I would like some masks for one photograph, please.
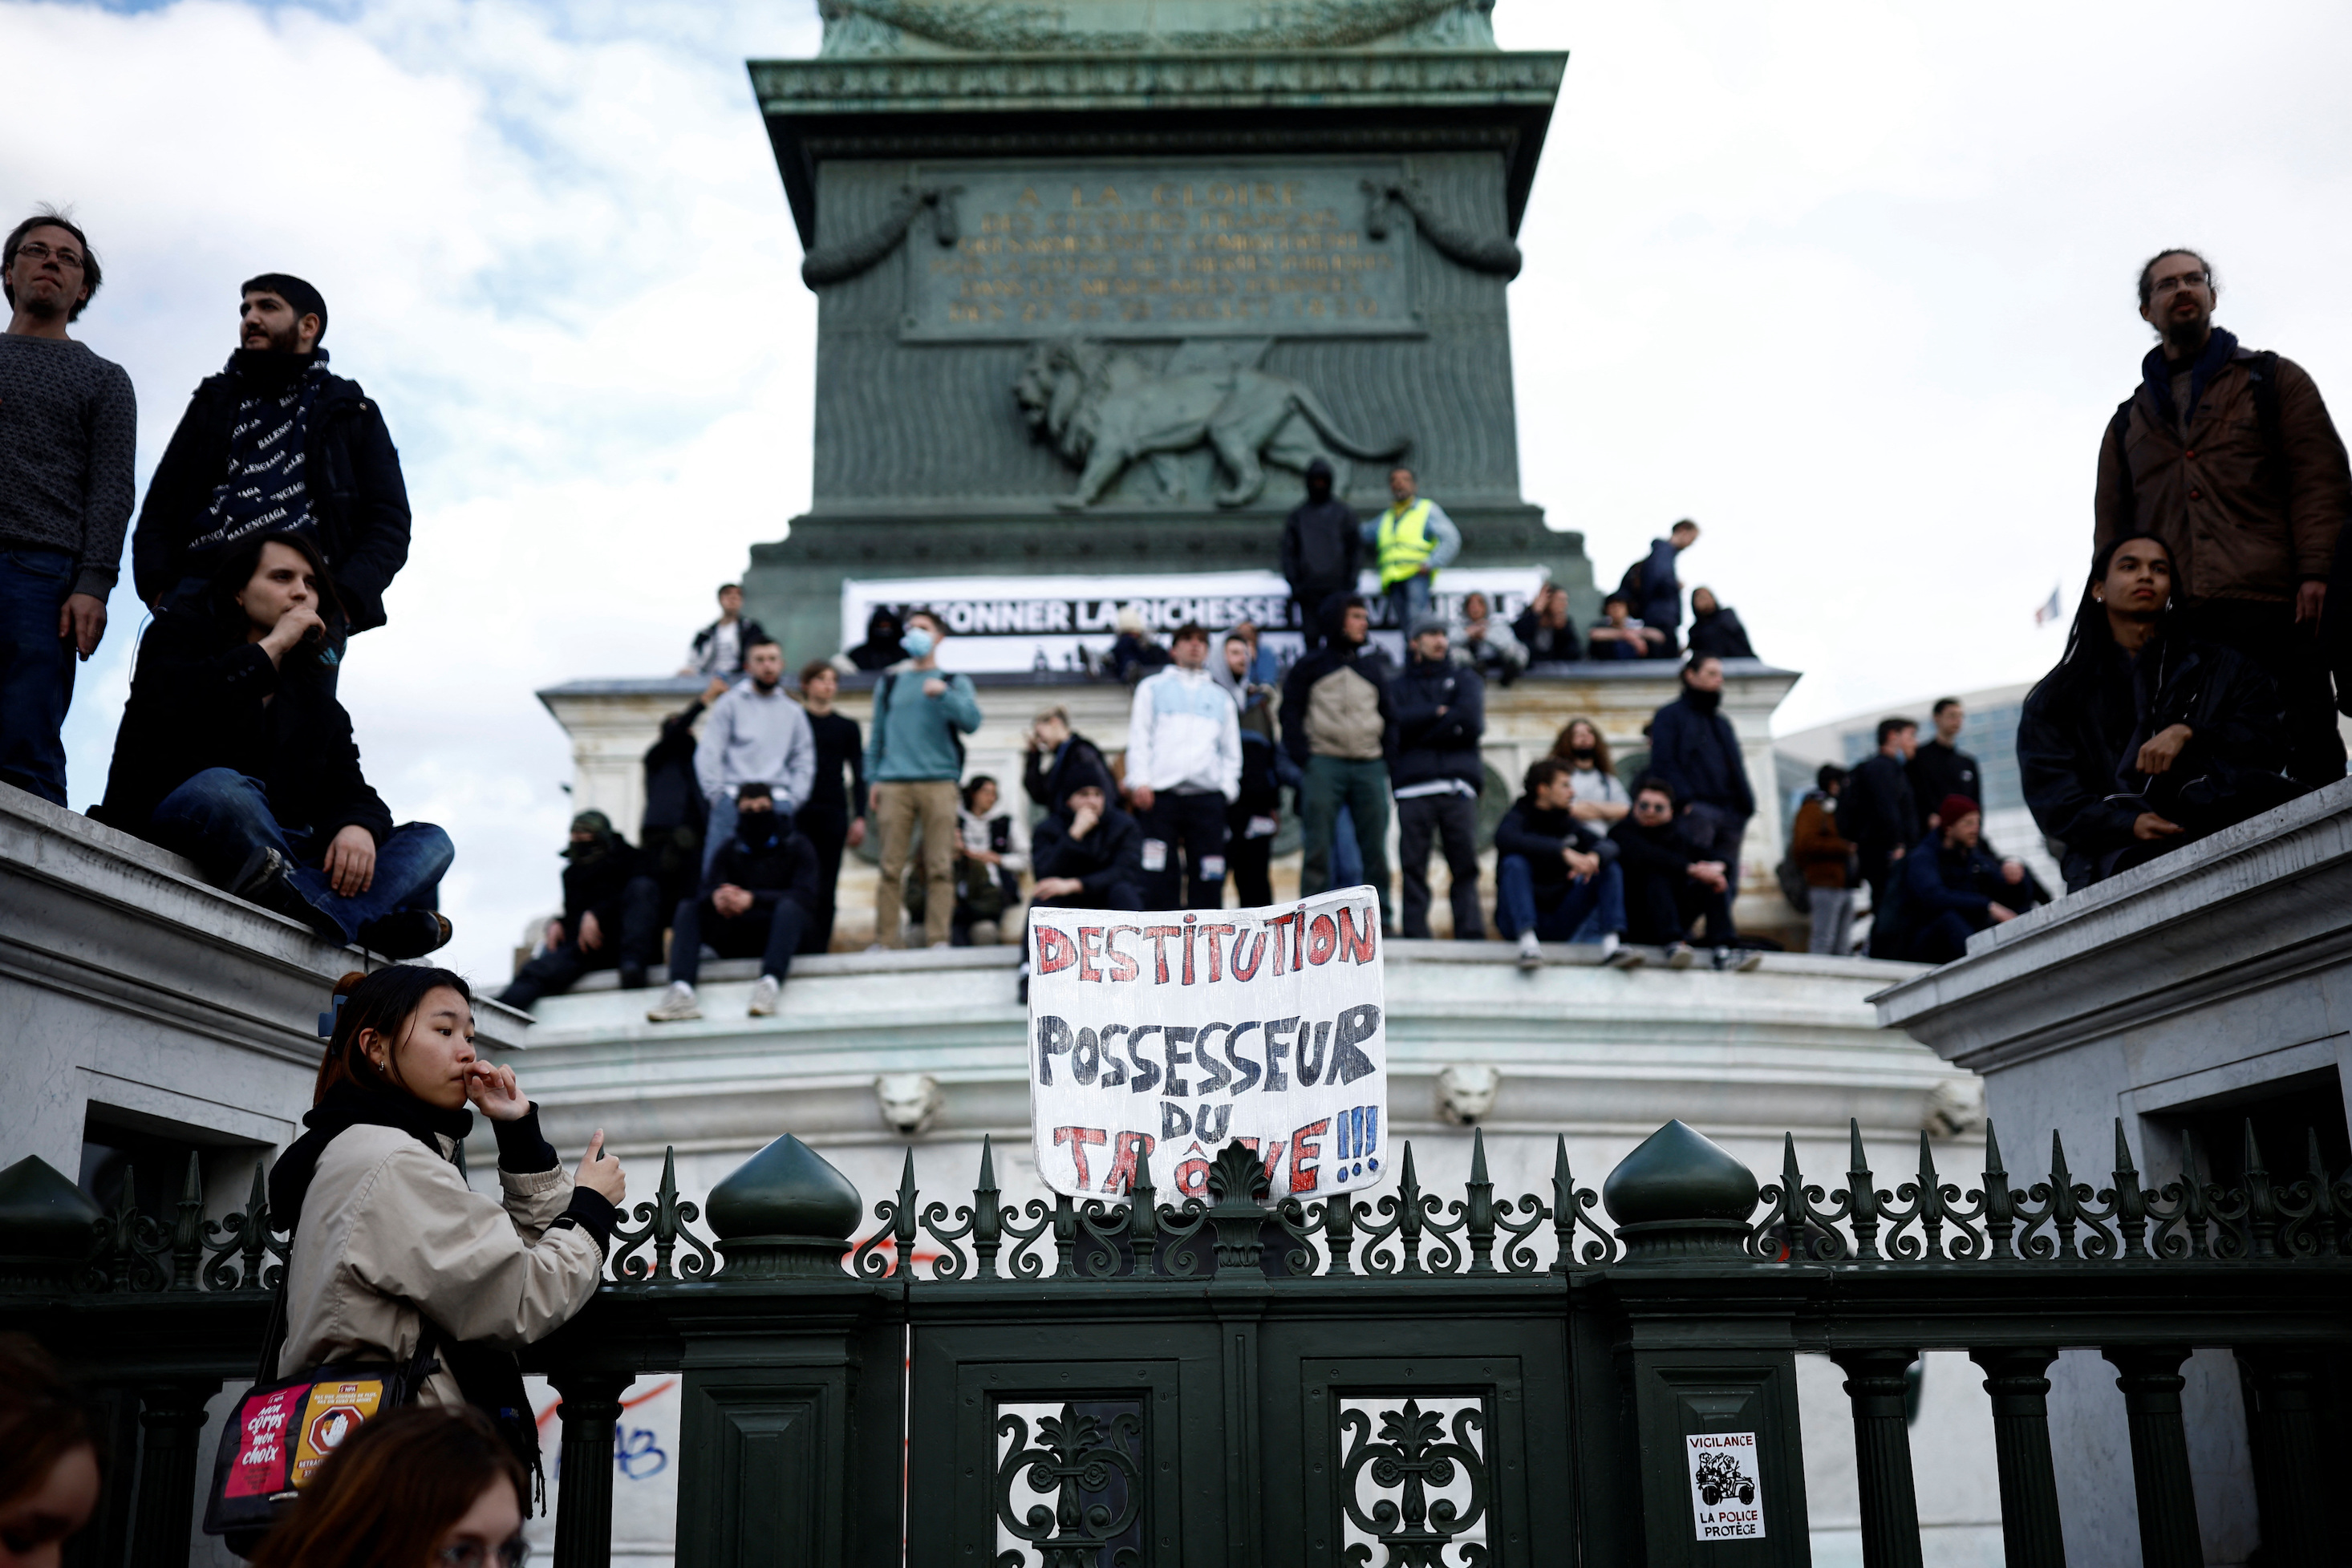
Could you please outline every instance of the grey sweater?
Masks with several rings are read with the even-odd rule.
[[[135,396],[126,371],[78,341],[0,333],[0,549],[38,549],[68,552],[76,559],[75,591],[106,599],[118,578],[124,535],[134,500]]]

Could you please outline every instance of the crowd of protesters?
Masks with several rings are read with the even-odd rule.
[[[453,933],[436,904],[454,848],[437,826],[397,821],[362,771],[352,718],[337,698],[338,675],[354,638],[386,622],[385,592],[408,556],[410,515],[398,457],[379,407],[353,382],[329,370],[327,301],[313,285],[286,273],[260,273],[240,287],[234,349],[224,369],[195,387],[133,517],[136,401],[128,376],[70,335],[103,284],[103,268],[84,231],[67,215],[47,209],[14,225],[0,246],[0,283],[10,314],[0,345],[0,779],[64,808],[68,803],[61,734],[76,672],[102,641],[127,533],[136,597],[154,619],[141,640],[102,800],[91,817],[188,856],[210,881],[333,940],[403,959],[436,951]]]

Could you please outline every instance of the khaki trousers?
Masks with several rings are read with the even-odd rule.
[[[903,946],[903,880],[912,839],[919,823],[925,896],[925,945],[942,945],[949,941],[955,904],[954,871],[957,838],[958,784],[953,779],[882,782],[876,787],[877,800],[870,819],[880,838],[879,877],[877,887],[876,939],[887,948]]]

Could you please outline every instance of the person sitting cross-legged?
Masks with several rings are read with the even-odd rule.
[[[1976,800],[1957,794],[1946,797],[1936,810],[1937,827],[1902,862],[1899,886],[1877,919],[1886,928],[1873,944],[1874,955],[1940,965],[1964,956],[1971,934],[2011,920],[2046,896],[2030,879],[2021,861],[1997,861],[1980,846],[1981,814]]]
[[[1510,808],[1496,827],[1496,921],[1505,939],[1516,939],[1522,968],[1540,966],[1540,940],[1600,944],[1604,962],[1622,968],[1640,963],[1639,956],[1621,946],[1626,915],[1618,846],[1573,815],[1572,764],[1558,757],[1543,757],[1528,768],[1522,798]]]
[[[524,965],[497,998],[501,1003],[528,1012],[542,995],[562,994],[591,970],[617,967],[621,989],[643,988],[646,968],[658,949],[662,908],[653,859],[615,832],[604,812],[588,810],[572,818],[562,877],[564,913],[551,926],[545,949]]]
[[[437,825],[399,824],[362,775],[351,722],[319,663],[331,617],[340,617],[334,587],[313,541],[300,535],[268,534],[248,539],[223,563],[206,590],[161,612],[142,641],[105,793],[93,819],[190,857],[215,886],[304,924],[320,936],[396,958],[419,957],[450,940],[451,923],[436,912],[438,883],[455,858],[450,838]]]
[[[740,786],[735,799],[736,821],[732,834],[709,862],[699,897],[681,902],[674,916],[668,988],[646,1016],[650,1021],[680,1021],[702,1017],[696,990],[701,946],[707,942],[720,957],[760,956],[762,964],[746,1011],[752,1018],[773,1016],[799,940],[818,903],[818,857],[815,849],[774,806],[771,787],[754,780]]]
[[[1730,870],[1724,861],[1703,858],[1676,818],[1673,786],[1657,778],[1644,778],[1635,788],[1632,814],[1610,830],[1625,873],[1628,928],[1633,941],[1664,946],[1669,967],[1685,968],[1692,962],[1691,933],[1704,920],[1716,969],[1752,970],[1760,965],[1760,954],[1734,948]]]

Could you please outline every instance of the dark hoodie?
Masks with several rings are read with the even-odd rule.
[[[1082,893],[1064,902],[1074,907],[1133,908],[1139,903],[1141,878],[1141,835],[1132,817],[1108,803],[1097,824],[1082,839],[1070,835],[1074,814],[1066,801],[1033,830],[1032,871],[1037,879],[1072,877],[1082,883]]]
[[[1600,834],[1568,810],[1551,810],[1539,807],[1531,797],[1522,795],[1497,824],[1494,841],[1498,856],[1518,855],[1528,861],[1533,883],[1539,889],[1564,888],[1570,876],[1561,851],[1570,848],[1597,856],[1604,864],[1615,862],[1620,855],[1620,843]]]
[[[850,662],[859,671],[878,672],[900,662],[907,657],[901,640],[901,624],[896,614],[887,609],[877,608],[870,614],[866,642],[846,653]]]
[[[1307,498],[1289,514],[1285,522],[1281,544],[1282,573],[1311,614],[1326,594],[1353,588],[1359,578],[1362,547],[1360,521],[1350,508],[1332,497],[1334,473],[1328,461],[1317,457],[1307,469]]]
[[[611,829],[608,821],[593,841],[586,844],[572,843],[562,852],[568,863],[562,874],[566,929],[577,932],[583,915],[597,911],[600,922],[615,919],[613,910],[633,879],[652,873],[646,856]]]
[[[1382,728],[1377,757],[1395,756],[1398,747],[1398,723],[1389,693],[1394,667],[1368,637],[1362,644],[1347,644],[1341,632],[1348,605],[1347,596],[1336,593],[1324,602],[1322,618],[1325,643],[1293,664],[1284,682],[1281,717],[1283,743],[1290,757],[1303,768],[1310,757],[1309,716],[1318,706],[1353,706],[1364,694],[1327,692],[1318,700],[1318,690],[1328,683],[1360,681],[1369,685]]]
[[[1036,805],[1049,811],[1059,809],[1071,791],[1089,782],[1100,785],[1109,796],[1117,792],[1108,764],[1097,744],[1073,732],[1054,753],[1035,752],[1028,754],[1024,771],[1024,789]]]
[[[823,902],[819,863],[814,848],[804,835],[792,830],[791,820],[771,810],[764,812],[739,811],[735,834],[720,846],[704,874],[701,892],[706,900],[719,886],[730,883],[752,893],[755,910],[772,914],[780,898],[791,896],[806,911],[815,912]]]

